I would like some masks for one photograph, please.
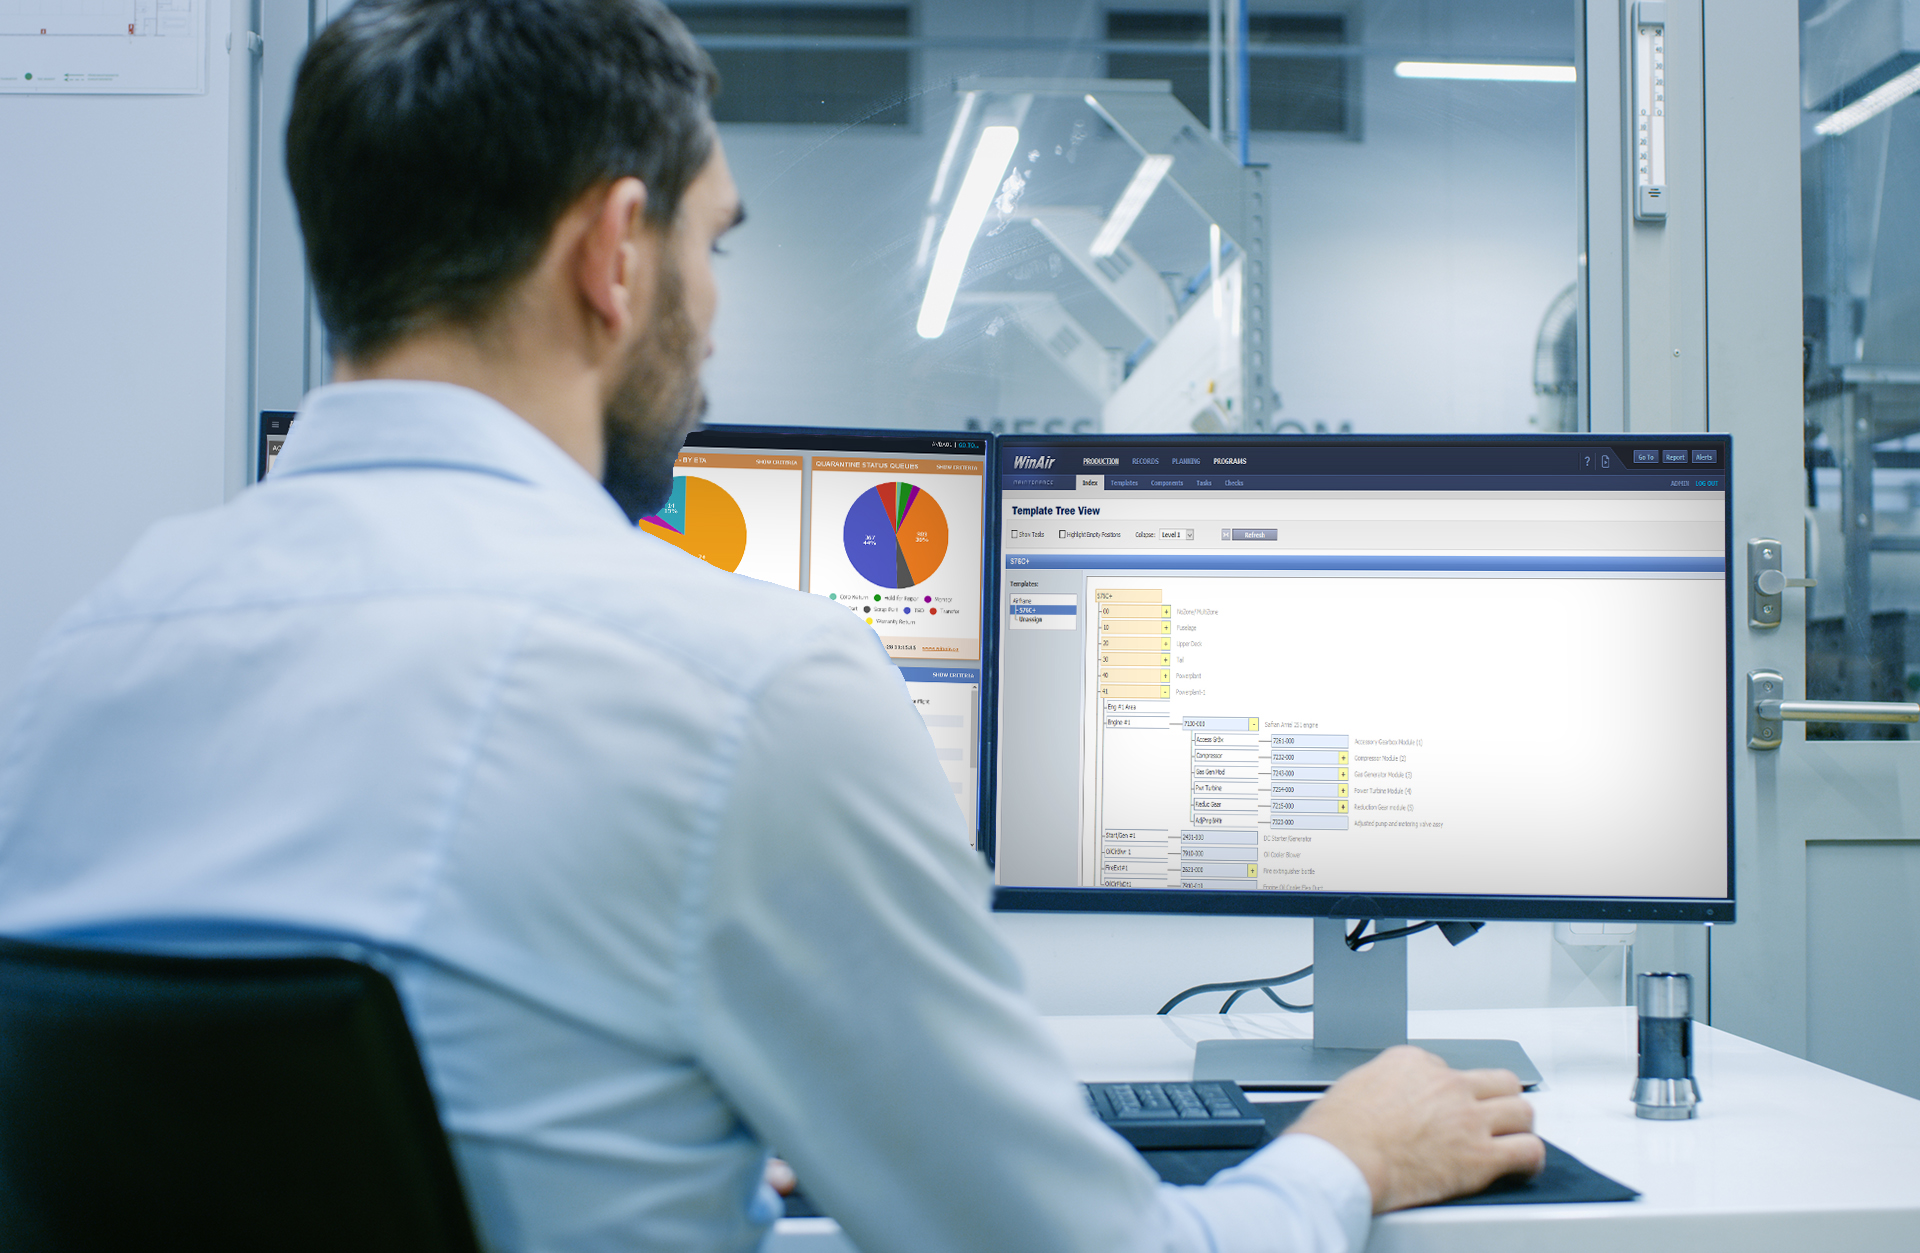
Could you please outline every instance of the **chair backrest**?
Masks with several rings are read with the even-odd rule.
[[[457,1174],[414,1044],[391,982],[370,967],[333,957],[242,959],[137,955],[0,941],[0,1247],[9,1253],[171,1247],[214,1253],[232,1250],[475,1253],[477,1244]]]

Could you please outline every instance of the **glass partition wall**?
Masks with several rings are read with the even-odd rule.
[[[1911,702],[1920,690],[1920,100],[1920,7],[1897,0],[1801,0],[1803,249],[1808,564],[1819,585],[1807,594],[1807,698]],[[1910,738],[1906,724],[1808,724],[1807,738]]]
[[[1575,0],[1251,0],[1243,15],[1234,0],[972,0],[816,4],[673,4],[715,58],[725,84],[715,113],[750,219],[727,243],[716,355],[707,368],[714,422],[1008,431],[1513,431],[1574,429],[1578,426]]]

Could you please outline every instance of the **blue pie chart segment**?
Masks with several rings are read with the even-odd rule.
[[[850,563],[863,578],[879,587],[894,588],[912,585],[901,581],[897,533],[881,490],[877,488],[861,493],[847,513],[843,536],[844,548]]]

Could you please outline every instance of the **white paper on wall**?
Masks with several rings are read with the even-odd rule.
[[[206,8],[210,0],[0,0],[0,94],[200,94],[206,90]]]

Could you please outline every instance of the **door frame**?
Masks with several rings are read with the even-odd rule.
[[[1780,626],[1753,629],[1744,621],[1746,540],[1766,536],[1781,541],[1786,571],[1805,570],[1801,232],[1800,17],[1796,0],[1667,0],[1669,218],[1664,225],[1634,222],[1626,199],[1629,116],[1626,50],[1633,0],[1586,0],[1581,13],[1584,105],[1582,133],[1585,402],[1591,431],[1709,430],[1735,436],[1733,673],[1737,701],[1749,670],[1770,669],[1786,675],[1791,698],[1805,690],[1805,621],[1791,596]],[[1920,839],[1920,826],[1899,799],[1920,786],[1920,753],[1899,741],[1806,741],[1802,724],[1788,724],[1781,748],[1759,752],[1734,739],[1737,924],[1716,929],[1643,926],[1635,948],[1637,969],[1681,969],[1706,982],[1697,1015],[1724,1029],[1800,1056],[1809,1056],[1809,844]],[[1912,928],[1908,920],[1878,919],[1877,925]]]

